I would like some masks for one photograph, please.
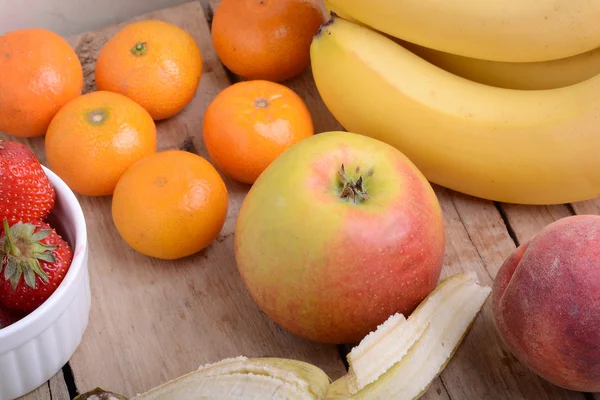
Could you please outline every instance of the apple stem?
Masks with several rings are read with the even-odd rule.
[[[352,180],[346,172],[343,162],[340,169],[338,173],[342,180],[343,185],[342,189],[340,193],[340,198],[344,199],[348,198],[352,203],[357,204],[362,201],[370,199],[370,197],[366,191],[363,186],[363,179],[362,174],[356,181]]]

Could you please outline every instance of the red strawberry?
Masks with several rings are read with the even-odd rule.
[[[63,240],[49,224],[41,221],[34,221],[30,223],[16,223],[10,227],[5,218],[4,223],[4,233],[0,238],[0,304],[10,310],[29,313],[36,309],[51,296],[63,280],[70,267],[73,256],[72,250],[67,242]]]
[[[13,312],[0,307],[0,329],[2,329],[7,327],[13,324],[19,320],[20,318]]]
[[[25,222],[36,220],[45,220],[55,204],[55,192],[52,184],[44,172],[39,161],[33,153],[26,145],[13,141],[0,141],[0,221],[7,218],[10,224],[20,221]]]

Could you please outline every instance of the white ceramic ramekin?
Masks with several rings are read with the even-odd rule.
[[[71,357],[79,345],[88,324],[91,301],[91,295],[88,268],[88,251],[86,225],[83,213],[79,203],[71,190],[58,176],[48,169],[43,168],[56,190],[56,204],[48,221],[67,242],[72,246],[74,254],[71,266],[62,283],[46,302],[32,313],[16,323],[0,331],[0,400],[12,400],[24,395],[39,387],[61,370]]]

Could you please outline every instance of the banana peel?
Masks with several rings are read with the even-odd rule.
[[[128,400],[127,398],[121,395],[108,391],[106,391],[98,387],[94,389],[85,393],[79,395],[74,398],[74,400]]]
[[[388,335],[392,335],[400,344],[394,349],[401,349],[396,352],[398,357],[391,363],[389,358],[383,363],[384,349],[374,350],[376,346],[371,346],[362,356],[368,358],[362,362],[367,367],[355,368],[351,367],[348,374],[338,379],[329,386],[327,400],[356,399],[372,400],[383,399],[411,400],[419,398],[426,392],[434,380],[439,376],[462,342],[491,292],[491,287],[479,285],[473,271],[452,276],[441,282],[411,315],[404,324],[400,324],[400,329],[394,330],[387,335],[382,335],[380,339],[390,342]],[[404,354],[407,338],[413,338],[419,336]],[[381,371],[390,364],[394,364],[378,376],[373,376],[372,371]],[[375,365],[374,369],[369,368],[370,364]],[[362,342],[356,347],[360,348]],[[383,323],[382,333],[385,327]]]
[[[207,364],[194,371],[152,389],[131,399],[132,400],[258,400],[262,399],[299,400],[325,400],[330,380],[323,370],[311,364],[297,360],[277,358],[249,358],[240,356],[233,358],[228,358],[211,364]],[[126,397],[97,388],[74,399],[76,400],[128,400]]]
[[[240,356],[235,358],[228,358],[212,364],[208,364],[188,374],[166,383],[136,397],[131,400],[152,400],[241,399],[279,399],[320,400],[325,399],[330,380],[324,371],[314,365],[296,360],[276,358],[249,358]]]

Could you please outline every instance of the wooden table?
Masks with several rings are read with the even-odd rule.
[[[45,385],[23,398],[63,400],[98,386],[131,396],[188,372],[202,364],[237,355],[286,357],[308,361],[320,367],[334,380],[345,373],[345,346],[321,345],[300,339],[282,330],[260,311],[249,296],[238,274],[232,250],[234,226],[238,210],[249,187],[226,179],[230,195],[230,211],[221,235],[209,248],[199,254],[178,261],[159,261],[136,253],[121,240],[111,220],[110,197],[98,198],[79,197],[88,223],[93,301],[90,325],[80,346],[65,369]],[[474,270],[485,284],[491,285],[502,262],[518,245],[555,220],[574,214],[600,214],[600,199],[573,204],[550,206],[526,206],[501,204],[475,198],[434,186],[443,210],[446,226],[447,246],[443,277],[465,270]],[[529,371],[503,348],[492,322],[491,305],[489,300],[459,350],[423,399],[485,400],[600,399],[600,394],[586,394],[564,390],[546,382]],[[202,116],[210,101],[234,79],[225,71],[212,48],[209,28],[211,7],[205,10],[195,1],[133,19],[160,19],[179,25],[195,36],[204,57],[204,73],[196,97],[186,110],[174,118],[158,123],[159,149],[184,148],[207,157],[202,140]],[[96,55],[106,40],[129,21],[69,38],[84,66],[86,92],[94,89],[93,71]],[[305,100],[312,114],[317,132],[342,129],[319,98],[309,70],[287,84]],[[44,164],[43,137],[26,141]]]

